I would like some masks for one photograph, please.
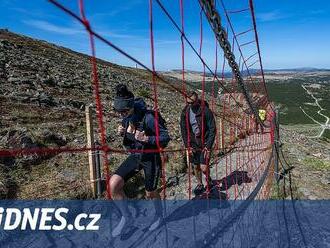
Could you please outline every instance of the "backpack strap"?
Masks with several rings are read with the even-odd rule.
[[[148,110],[145,112],[145,114],[142,120],[143,130],[146,131],[147,126],[146,119],[148,114],[154,114],[150,112],[152,111]]]

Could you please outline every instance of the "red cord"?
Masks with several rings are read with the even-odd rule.
[[[99,89],[99,83],[97,69],[96,57],[95,50],[94,37],[91,31],[90,25],[87,19],[86,18],[84,8],[84,4],[83,0],[79,0],[79,5],[80,13],[89,36],[92,55],[91,59],[92,67],[93,82],[94,90],[96,105],[98,122],[100,129],[100,134],[99,132],[102,148],[105,149],[107,145],[106,142],[106,133],[103,120],[103,111],[100,94]],[[110,180],[109,168],[108,163],[109,165],[108,160],[106,152],[103,152],[103,161],[104,173],[106,174],[106,178],[107,192],[108,199],[111,199]]]
[[[185,102],[187,102],[187,90],[185,76],[185,45],[184,41],[191,45],[190,41],[186,38],[184,30],[184,21],[183,0],[180,0],[181,24],[180,32],[181,36],[182,60],[182,90],[167,81],[156,72],[155,67],[152,0],[149,0],[150,8],[149,16],[150,18],[150,35],[151,59],[152,69],[149,68],[133,57],[112,43],[93,31],[85,15],[83,0],[79,0],[80,17],[54,0],[48,0],[83,24],[88,33],[91,50],[92,76],[99,128],[99,134],[101,142],[101,148],[59,148],[0,150],[0,156],[19,156],[38,153],[41,154],[53,154],[65,152],[82,152],[98,150],[102,149],[104,157],[104,172],[107,177],[107,189],[108,197],[111,198],[111,193],[109,183],[109,179],[110,175],[109,171],[107,153],[111,152],[118,153],[124,153],[125,151],[121,149],[114,149],[106,145],[106,133],[103,118],[103,109],[99,89],[99,82],[95,46],[95,37],[138,64],[152,74],[152,79],[154,99],[154,108],[158,110],[157,85],[157,79],[165,83],[170,87],[180,93],[185,97]],[[222,70],[222,80],[220,81],[217,76],[217,45],[216,48],[216,64],[214,73],[211,69],[213,77],[212,86],[212,96],[211,109],[217,119],[219,116],[223,122],[222,127],[216,134],[216,144],[213,151],[219,150],[219,135],[221,135],[221,149],[228,145],[227,139],[229,135],[229,148],[236,145],[237,154],[236,169],[247,167],[246,170],[250,172],[254,171],[254,176],[259,179],[265,167],[266,152],[256,154],[255,149],[263,149],[263,147],[274,143],[274,124],[271,124],[271,128],[266,130],[270,135],[253,134],[253,138],[243,133],[246,131],[253,133],[255,122],[244,111],[246,107],[239,105],[244,103],[242,99],[238,102],[235,98],[236,93],[234,86],[232,91],[227,91],[222,102],[222,109],[218,115],[217,110],[218,106],[215,97],[215,80],[217,80],[218,86],[226,90],[224,73],[225,65],[225,57]],[[234,52],[235,48],[235,43],[241,55],[240,62],[242,59],[242,68],[246,67],[251,81],[256,90],[254,95],[259,96],[263,93],[256,85],[249,72],[247,62],[257,54],[259,58],[258,61],[249,65],[260,62],[261,74],[263,77],[263,71],[255,23],[254,23],[255,39],[253,42],[257,43],[258,52],[245,59],[242,54],[241,47],[237,40],[237,37],[249,32],[250,30],[235,34],[230,20],[228,20],[234,36],[232,47]],[[202,57],[203,39],[203,33],[202,12],[200,12],[200,42],[199,53],[196,54],[201,61],[203,65],[202,96],[202,134],[204,137],[204,121],[205,87],[206,67],[209,71],[209,68]],[[152,152],[159,152],[163,153],[176,152],[180,152],[184,149],[161,150],[159,139],[159,115],[156,110],[155,117],[155,125],[157,149],[144,150],[145,153]],[[228,178],[228,157],[229,161],[230,171],[232,168],[232,153],[226,157],[226,178]],[[163,162],[162,167],[162,182],[164,189],[164,194],[166,195],[165,190],[166,182],[165,165]],[[272,106],[268,104],[267,120],[273,120],[274,114],[271,110]],[[239,129],[240,131],[239,135],[243,134],[245,135],[244,144],[240,141],[235,143]],[[240,192],[235,187],[235,199],[245,193],[245,185]],[[264,198],[269,192],[266,184],[260,194]],[[251,13],[254,22],[255,19],[252,0],[249,0]],[[235,111],[242,118],[239,120],[236,115],[233,119],[230,115]],[[256,84],[265,86],[264,78]],[[225,180],[226,188],[226,192],[228,195],[228,182]],[[188,150],[190,147],[190,135],[188,135]],[[186,115],[186,124],[189,128],[189,120]],[[251,192],[252,185],[246,184]],[[248,125],[246,125],[245,118],[248,117]],[[231,108],[234,101],[236,103],[235,107]],[[265,95],[268,94],[265,87]],[[202,136],[203,145],[205,140]],[[141,152],[141,150],[137,150],[134,152]],[[191,181],[188,186],[191,188]],[[236,13],[243,11],[233,11]],[[186,129],[190,132],[190,128]],[[239,153],[243,150],[243,154]]]
[[[155,74],[156,73],[155,66],[154,43],[153,22],[153,6],[152,1],[154,0],[149,0],[149,9],[150,39],[151,54],[152,74],[153,93],[154,97],[154,109],[158,110],[158,101],[157,86]],[[155,111],[155,121],[156,141],[158,152],[162,153],[162,149],[160,144],[159,135],[160,137],[159,122],[159,115],[158,111]],[[162,163],[162,181],[163,195],[163,199],[166,199],[166,165],[164,160]]]

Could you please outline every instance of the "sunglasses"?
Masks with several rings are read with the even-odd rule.
[[[192,105],[196,103],[197,101],[197,99],[193,101],[190,99],[188,99],[187,102],[187,104]]]
[[[194,95],[187,95],[187,104],[191,105],[196,103],[198,101],[198,97]]]

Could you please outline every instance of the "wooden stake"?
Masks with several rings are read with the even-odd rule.
[[[85,112],[86,116],[86,121],[87,141],[87,147],[95,148],[94,147],[94,135],[93,131],[92,112],[92,107],[90,106],[86,106]],[[96,176],[95,165],[95,160],[93,155],[93,151],[88,151],[89,166],[90,182],[91,187],[94,199],[96,196],[96,187],[95,180]]]
[[[223,150],[224,146],[223,148],[224,144],[223,137],[223,122],[221,116],[219,119],[219,127],[220,139],[219,146],[220,144],[220,149]]]

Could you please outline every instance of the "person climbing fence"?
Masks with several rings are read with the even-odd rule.
[[[163,149],[168,145],[170,138],[164,121],[159,113],[157,121],[155,118],[155,111],[147,109],[146,104],[142,98],[135,98],[133,93],[123,84],[119,84],[116,88],[116,96],[114,100],[114,110],[119,113],[122,118],[122,123],[117,127],[117,134],[123,137],[123,144],[126,148],[129,154],[125,161],[119,166],[111,177],[110,182],[111,195],[114,200],[124,200],[127,198],[123,190],[124,184],[142,169],[144,173],[144,182],[147,199],[161,199],[157,191],[158,181],[160,176],[162,163],[160,152],[157,146],[156,139],[156,128],[159,128],[159,143]],[[118,236],[123,230],[123,229],[131,224],[132,216],[125,201],[116,201],[122,215],[121,220],[118,225],[113,231],[113,236]],[[154,200],[156,212],[155,220],[150,227],[151,230],[156,228],[160,224],[162,216],[162,207],[159,200]]]

